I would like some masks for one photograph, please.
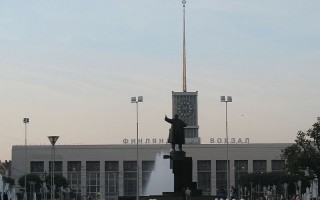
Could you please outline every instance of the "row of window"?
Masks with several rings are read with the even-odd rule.
[[[34,173],[45,172],[44,165],[44,161],[30,161],[30,171]],[[263,172],[267,170],[267,160],[253,160],[253,172],[261,171]],[[197,163],[197,167],[198,171],[211,171],[211,160],[201,161],[200,159]],[[67,171],[81,171],[81,161],[67,161]],[[100,171],[100,161],[86,161],[86,171]],[[105,161],[105,171],[119,171],[119,165],[118,161]],[[285,163],[284,160],[272,160],[271,167],[272,165],[272,171],[283,171]],[[234,166],[234,170],[239,170],[248,169],[248,160],[235,160]],[[123,171],[136,171],[136,161],[124,161],[123,166]],[[142,161],[142,171],[153,171],[154,161]],[[227,165],[225,160],[216,160],[216,167],[217,171],[226,170]],[[54,170],[57,172],[62,172],[62,161],[55,161]],[[49,171],[51,171],[52,163],[53,162],[49,161]]]
[[[198,189],[202,189],[203,195],[211,195],[211,161],[210,160],[206,161],[197,161],[198,173]],[[226,160],[216,160],[216,195],[226,195],[227,181],[227,165],[228,165]],[[237,188],[239,179],[242,174],[248,173],[248,160],[235,160],[233,168],[234,172],[235,187]],[[267,173],[267,160],[253,160],[253,164],[252,168],[254,173]],[[272,172],[276,172],[280,173],[284,172],[285,166],[285,160],[271,160],[271,168]],[[229,164],[229,170],[230,168],[230,162]]]
[[[119,195],[119,161],[105,161],[105,193],[108,200]],[[87,161],[85,166],[86,174],[86,194],[92,196],[96,196],[100,194],[100,161]],[[123,161],[123,192],[125,196],[136,196],[137,166],[136,161]],[[197,166],[198,188],[202,189],[203,195],[211,195],[211,160],[197,160]],[[72,190],[73,190],[80,194],[81,188],[81,161],[67,161],[67,179]],[[227,179],[227,160],[216,160],[215,164],[216,166],[216,183],[217,195],[224,195],[226,191]],[[153,161],[142,161],[142,190],[144,191],[150,178],[155,162]],[[248,173],[248,160],[235,160],[233,168],[235,177],[235,186],[237,186],[237,182],[240,176],[245,173]],[[267,172],[267,160],[253,160],[252,167],[254,173]],[[44,161],[31,161],[30,164],[31,173],[36,173],[40,174],[45,172],[44,165]],[[285,160],[271,160],[271,168],[273,172],[284,172]],[[55,173],[62,173],[62,161],[55,161],[54,167]],[[49,171],[51,171],[52,162],[49,162]]]

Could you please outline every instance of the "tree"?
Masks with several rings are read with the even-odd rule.
[[[315,175],[320,178],[320,123],[315,123],[310,129],[305,132],[299,131],[296,138],[295,143],[282,150],[282,154],[281,157],[287,161],[286,166],[287,171],[293,174],[298,174],[302,175],[306,172],[311,175]]]
[[[278,189],[277,188],[278,193],[282,191],[283,184],[286,183],[288,184],[288,193],[291,194],[295,194],[295,182],[296,184],[299,179],[302,183],[302,191],[304,192],[306,187],[309,187],[309,177],[302,176],[282,173],[276,173],[270,172],[272,173],[253,173],[243,174],[240,176],[239,183],[241,186],[245,186],[250,189],[252,184],[253,188],[258,185],[262,186],[266,186],[270,185],[271,186],[276,185]]]
[[[65,189],[68,185],[67,179],[62,175],[60,174],[54,174],[54,180],[55,190],[54,192],[56,197],[59,196],[60,196],[61,199],[61,197],[60,194],[63,194],[58,192],[61,187]],[[51,174],[49,174],[45,179],[47,186],[49,189],[50,192],[51,190]]]
[[[15,184],[15,180],[13,178],[5,176],[3,176],[3,180],[4,182],[9,184],[10,188]]]
[[[66,178],[60,174],[55,174],[54,177],[54,182],[56,186],[56,189],[58,189],[62,187],[65,188],[68,186],[68,183]],[[45,180],[46,180],[46,182],[50,189],[51,181],[51,175],[48,175]]]
[[[36,193],[39,193],[40,191],[41,186],[42,182],[42,181],[38,175],[32,174],[27,174],[26,177],[27,182],[26,183],[27,183],[26,188],[27,192],[31,192],[29,191],[30,189],[30,181],[34,182],[35,183],[34,188]],[[22,187],[26,186],[25,185],[25,175],[21,176],[18,180],[19,185]]]

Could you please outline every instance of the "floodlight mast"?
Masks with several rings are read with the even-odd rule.
[[[29,118],[25,118],[24,117],[23,122],[25,125],[25,166],[24,181],[24,194],[23,199],[26,200],[27,200],[26,186],[27,184],[27,125],[29,122]]]
[[[228,145],[229,147],[228,130],[228,125],[227,104],[228,102],[232,102],[232,96],[221,96],[220,98],[221,102],[225,102],[226,104],[226,153],[227,167],[226,165],[227,169],[227,199],[230,199],[230,193],[229,195],[230,185],[230,175],[229,170],[230,172],[229,167],[229,149]]]
[[[136,103],[136,135],[136,154],[137,172],[137,179],[136,196],[136,200],[139,200],[139,125],[138,104],[142,102],[143,102],[143,96],[138,96],[138,98],[136,97],[131,97],[131,103]]]

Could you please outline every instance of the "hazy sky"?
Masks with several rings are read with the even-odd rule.
[[[171,116],[171,91],[182,91],[182,5],[180,0],[54,0],[19,0],[0,0],[0,160],[11,159],[11,145],[24,145],[24,125],[22,121],[24,117],[29,117],[28,134],[28,144],[49,144],[47,135],[60,135],[59,144],[121,144],[124,138],[136,138],[136,106],[129,101],[132,96],[144,95],[144,102],[139,105],[139,122],[141,138],[167,138],[169,126],[164,120],[164,114]],[[266,1],[240,0],[187,0],[186,12],[187,62],[187,91],[198,91],[199,111],[199,135],[204,143],[209,143],[210,138],[225,138],[225,104],[220,102],[220,95],[231,95],[234,101],[228,105],[229,127],[229,137],[242,138],[250,138],[250,143],[293,142],[298,131],[310,128],[320,114],[320,79],[320,19],[320,0],[270,0]]]

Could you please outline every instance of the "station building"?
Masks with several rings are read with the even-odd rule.
[[[39,145],[17,146],[12,146],[12,176],[16,181],[24,174],[25,170],[29,173],[38,175],[42,179],[51,172],[51,167],[54,159],[54,167],[55,173],[59,173],[67,178],[71,190],[78,194],[79,199],[88,199],[89,197],[99,199],[117,199],[121,196],[135,196],[137,191],[137,174],[139,174],[139,195],[143,195],[155,164],[155,159],[158,153],[165,152],[169,154],[170,150],[170,144],[138,144],[138,168],[137,165],[137,145],[131,144],[118,144],[116,145],[55,145],[54,152],[51,145]],[[186,157],[192,157],[193,166],[192,173],[193,181],[197,183],[198,189],[201,189],[203,195],[225,195],[227,186],[227,155],[230,167],[228,171],[230,178],[230,186],[237,188],[237,178],[244,173],[284,172],[285,160],[280,159],[281,150],[290,145],[289,143],[274,143],[232,144],[227,145],[223,144],[194,144],[184,145],[183,149],[186,153]],[[25,152],[27,149],[27,155],[25,161]],[[171,170],[169,164],[167,170]],[[26,170],[24,164],[27,163]]]
[[[139,194],[143,195],[150,178],[151,173],[154,168],[156,155],[162,152],[170,153],[170,144],[119,144],[115,145],[55,145],[54,157],[51,145],[44,145],[12,146],[12,177],[16,180],[26,172],[39,175],[42,179],[49,174],[54,162],[54,167],[55,173],[59,173],[67,178],[71,190],[76,192],[83,199],[89,199],[89,197],[100,199],[116,200],[121,196],[136,196],[137,192],[137,180],[139,180]],[[292,144],[286,143],[248,143],[242,144],[228,143],[228,145],[222,144],[200,144],[198,116],[198,91],[187,91],[186,82],[185,9],[187,1],[182,1],[183,7],[183,85],[182,91],[172,91],[172,116],[178,115],[188,125],[185,129],[185,138],[191,142],[182,147],[185,152],[187,157],[192,157],[192,173],[193,181],[197,183],[197,187],[202,190],[202,195],[225,195],[228,181],[232,187],[238,187],[237,181],[239,176],[244,173],[253,173],[284,172],[285,160],[280,159],[281,150]],[[226,117],[227,115],[227,103],[232,102],[232,96],[221,96],[221,102],[226,103]],[[137,100],[134,96],[131,100],[131,103],[138,103],[144,101],[141,95]],[[227,160],[229,160],[229,167],[227,167]]]

